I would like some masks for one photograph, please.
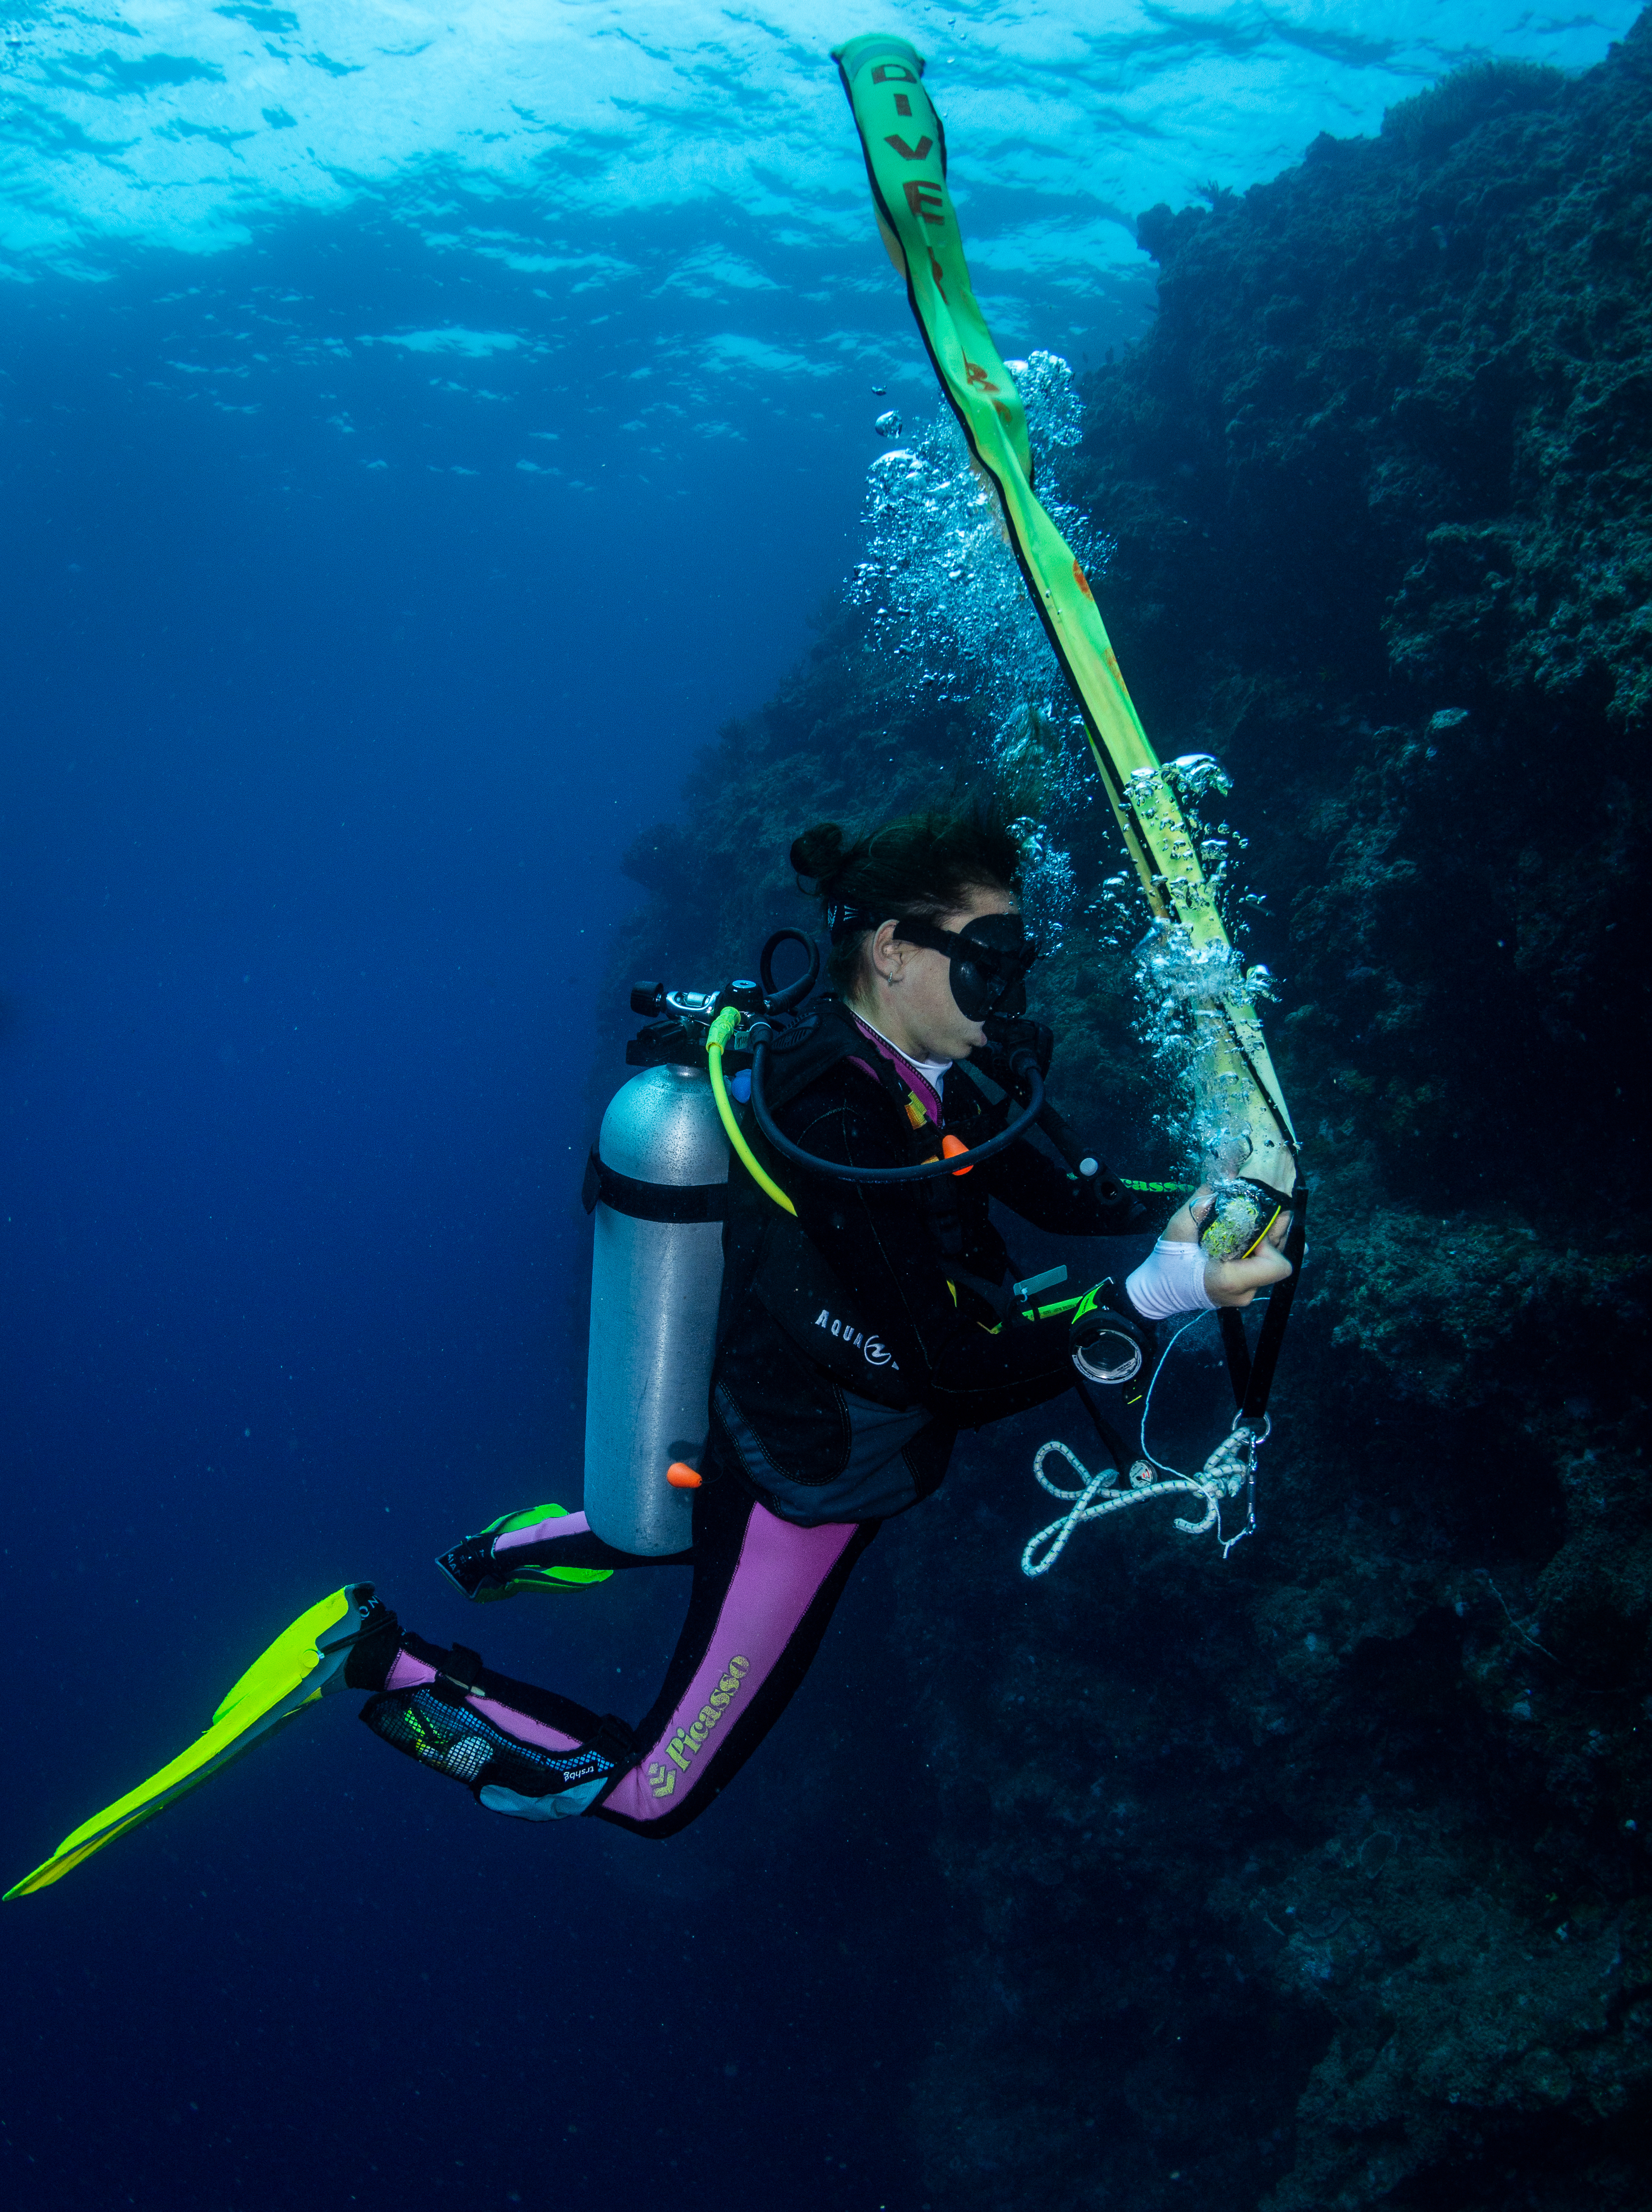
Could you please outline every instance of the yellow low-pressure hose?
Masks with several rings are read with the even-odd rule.
[[[722,1063],[725,1044],[741,1022],[739,1009],[728,1006],[714,1018],[707,1038],[708,1066],[713,1092],[719,1117],[732,1149],[760,1188],[782,1209],[795,1218],[796,1209],[791,1200],[758,1162],[740,1127],[725,1081]]]

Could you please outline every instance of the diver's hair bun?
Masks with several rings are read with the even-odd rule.
[[[831,878],[841,867],[848,850],[842,828],[835,822],[822,822],[807,830],[793,842],[789,854],[790,864],[798,875],[820,882]]]

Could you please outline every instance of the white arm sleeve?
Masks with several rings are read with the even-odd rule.
[[[1215,1303],[1205,1287],[1205,1256],[1198,1242],[1172,1242],[1161,1237],[1146,1260],[1127,1278],[1125,1289],[1131,1304],[1144,1318],[1156,1322],[1181,1314],[1214,1310]]]

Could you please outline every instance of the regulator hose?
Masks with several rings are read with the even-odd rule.
[[[791,1199],[759,1164],[740,1127],[727,1092],[722,1062],[727,1038],[740,1025],[741,1015],[737,1008],[728,1007],[720,1013],[713,1023],[707,1038],[708,1068],[716,1110],[732,1148],[760,1188],[785,1212],[795,1217],[796,1209]]]
[[[782,1133],[774,1121],[762,1091],[768,1042],[757,1042],[751,1067],[751,1102],[757,1122],[766,1139],[781,1156],[815,1173],[853,1183],[875,1185],[909,1184],[949,1174],[963,1174],[1011,1146],[1036,1122],[1044,1103],[1043,1081],[1032,1051],[1017,1052],[1011,1060],[1011,1069],[1029,1082],[1029,1102],[1002,1131],[972,1148],[918,1164],[896,1168],[864,1168],[837,1163],[805,1151]]]

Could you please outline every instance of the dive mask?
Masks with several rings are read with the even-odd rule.
[[[902,939],[947,954],[950,963],[950,985],[956,1005],[966,1020],[980,1023],[990,1013],[1020,1016],[1026,1007],[1025,977],[1039,954],[1036,945],[1027,939],[1020,915],[1007,913],[978,916],[959,932],[944,931],[921,917],[898,917],[894,927]]]

